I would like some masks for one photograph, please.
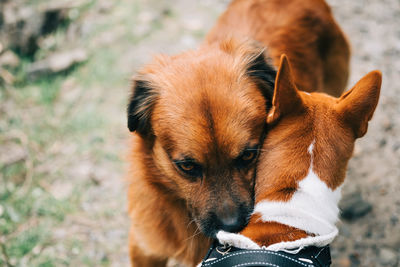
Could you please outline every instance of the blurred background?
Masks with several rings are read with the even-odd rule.
[[[129,223],[126,204],[126,166],[124,162],[129,134],[126,124],[126,107],[131,75],[156,53],[172,54],[198,46],[202,39],[229,2],[225,0],[171,0],[167,1],[145,0],[0,0],[0,266],[128,266],[127,237]],[[400,266],[400,111],[400,0],[328,0],[338,21],[352,43],[352,61],[350,86],[372,69],[383,71],[383,88],[379,106],[366,136],[357,142],[354,157],[351,161],[341,203],[342,215],[339,235],[332,246],[334,266]]]

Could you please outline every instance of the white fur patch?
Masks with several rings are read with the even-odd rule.
[[[308,152],[311,156],[311,160],[313,160],[313,152],[315,141],[314,139],[308,148]],[[312,167],[312,164],[309,166]]]
[[[270,222],[277,222],[303,230],[317,236],[304,238],[295,241],[278,243],[269,246],[265,249],[272,250],[283,250],[301,248],[311,245],[322,246],[326,245],[333,241],[338,232],[337,228],[334,224],[337,222],[339,213],[338,204],[341,193],[341,186],[333,191],[319,178],[313,170],[313,151],[315,140],[308,146],[308,151],[311,157],[311,164],[307,176],[298,183],[298,188],[290,200],[286,202],[272,201],[265,200],[257,203],[254,210],[254,214],[261,214],[261,221]],[[223,234],[221,239],[218,235],[221,231],[216,235],[221,243],[226,243],[237,247],[244,248],[248,246],[253,246],[254,241],[249,242],[248,238],[237,234]]]
[[[249,238],[240,234],[233,233],[227,232],[220,230],[217,234],[216,236],[218,240],[219,240],[221,244],[226,244],[237,247],[245,249],[260,249],[261,247],[256,243]]]

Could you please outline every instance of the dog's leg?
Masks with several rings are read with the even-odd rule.
[[[165,267],[167,264],[168,258],[164,258],[151,255],[150,252],[143,251],[143,249],[138,246],[138,242],[139,241],[135,240],[134,236],[131,231],[129,238],[129,249],[131,264],[132,267]]]
[[[161,259],[150,256],[144,255],[140,248],[133,246],[130,247],[131,266],[134,267],[165,267],[167,264],[168,259]]]
[[[142,251],[142,249],[135,245],[131,241],[129,246],[130,252],[131,266],[134,267],[165,267],[167,264],[168,259],[164,259],[156,257],[150,255],[146,255],[146,253]]]

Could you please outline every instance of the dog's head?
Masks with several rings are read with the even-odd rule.
[[[224,42],[206,45],[197,50],[184,53],[173,57],[163,56],[156,58],[154,62],[143,69],[134,81],[133,92],[128,108],[128,128],[139,135],[151,149],[154,163],[160,174],[157,181],[152,181],[167,190],[170,194],[186,201],[191,215],[203,232],[212,237],[218,230],[237,231],[244,227],[253,208],[254,198],[254,177],[259,148],[263,140],[265,128],[265,118],[271,103],[276,72],[266,60],[262,49],[251,43],[239,43],[231,39]]]
[[[267,122],[269,126],[268,135],[264,142],[263,151],[259,161],[256,196],[257,201],[265,199],[275,201],[288,201],[299,188],[299,182],[310,175],[311,170],[321,180],[326,184],[329,189],[334,190],[344,182],[346,168],[353,151],[355,140],[361,137],[366,133],[369,121],[372,117],[378,102],[381,84],[381,74],[378,70],[371,72],[364,77],[351,89],[347,91],[338,99],[322,93],[306,93],[296,89],[286,56],[282,56],[275,84],[275,89],[272,106],[267,117]]]

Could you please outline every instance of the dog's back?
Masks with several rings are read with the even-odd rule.
[[[322,0],[240,0],[236,0],[231,3],[226,11],[222,15],[215,26],[208,35],[206,41],[210,43],[223,40],[228,36],[256,40],[266,46],[267,52],[273,61],[273,65],[278,66],[281,54],[286,54],[291,62],[296,83],[300,90],[324,92],[334,96],[339,96],[343,91],[348,80],[350,50],[347,40],[335,21],[327,4]]]

